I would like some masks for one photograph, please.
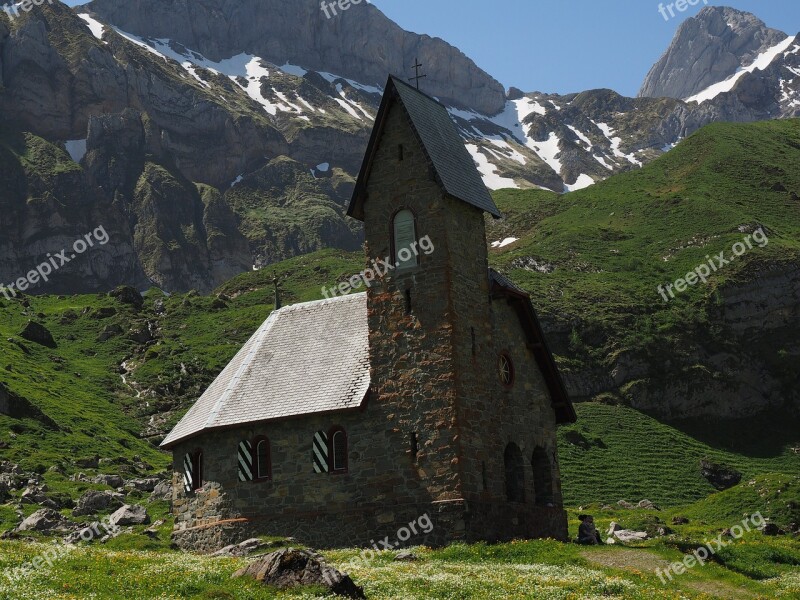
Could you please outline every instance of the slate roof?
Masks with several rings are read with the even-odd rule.
[[[295,416],[359,408],[364,401],[370,384],[366,292],[338,298],[292,305],[273,312],[160,445],[167,448],[202,431]]]
[[[161,447],[169,448],[204,431],[298,416],[361,408],[370,386],[366,292],[337,298],[292,305],[273,312],[162,442]],[[575,422],[576,414],[544,337],[542,329],[528,294],[495,270],[489,269],[488,275],[493,295],[507,298],[517,312],[549,391],[558,424]]]
[[[399,101],[408,113],[412,126],[430,162],[442,188],[447,194],[470,204],[499,218],[501,214],[484,184],[472,157],[466,148],[456,126],[446,108],[440,103],[394,76],[389,76],[384,95],[375,123],[367,151],[348,210],[348,215],[363,221],[363,203],[366,199],[365,190],[371,167],[389,110],[395,101]]]

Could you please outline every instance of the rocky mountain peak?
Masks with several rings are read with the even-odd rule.
[[[704,8],[696,17],[687,19],[679,28],[667,51],[649,72],[639,93],[639,97],[658,97],[687,98],[731,76],[740,68],[750,63],[760,54],[784,40],[788,34],[768,27],[753,14],[728,7],[709,7]]]

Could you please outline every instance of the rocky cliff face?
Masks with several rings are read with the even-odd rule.
[[[62,4],[43,6],[11,22],[0,13],[0,116],[0,156],[4,162],[1,200],[7,209],[1,241],[0,281],[13,282],[43,260],[47,252],[57,252],[100,224],[107,228],[112,241],[69,265],[34,290],[39,293],[103,289],[125,282],[141,286],[156,285],[169,290],[209,290],[254,265],[329,246],[357,248],[361,234],[344,219],[349,176],[331,164],[322,187],[314,182],[312,155],[365,145],[365,126],[329,96],[332,83],[285,75],[310,98],[320,97],[320,116],[328,120],[327,126],[309,127],[299,118],[274,119],[242,89],[262,87],[259,77],[238,81],[211,71],[205,72],[207,81],[190,76],[184,68],[104,26],[79,16]],[[265,210],[264,201],[288,193],[248,186],[232,191],[246,176],[278,157],[286,157],[308,176],[295,183],[294,194],[304,196],[303,211],[290,202],[277,202],[272,210]],[[348,170],[355,171],[360,157],[350,149],[339,156]],[[332,136],[331,123],[338,123]],[[291,222],[291,235],[284,233]]]
[[[751,63],[758,55],[787,38],[785,33],[768,27],[753,14],[726,7],[706,7],[696,17],[687,19],[680,27],[669,48],[648,74],[639,93],[639,97],[655,97],[688,98],[714,84],[725,80],[740,68]]]
[[[244,50],[277,65],[291,64],[315,71],[331,72],[367,85],[383,86],[389,73],[404,75],[417,58],[423,63],[427,74],[426,91],[452,105],[489,114],[500,112],[505,104],[505,91],[502,85],[482,70],[456,48],[439,39],[404,31],[367,1],[326,17],[317,0],[181,0],[172,3],[161,0],[134,0],[127,2],[112,0],[95,0],[86,6],[102,19],[136,35],[171,39],[216,61],[240,54]]]

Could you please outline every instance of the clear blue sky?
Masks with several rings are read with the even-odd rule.
[[[635,95],[648,70],[666,49],[681,21],[696,14],[704,5],[703,0],[666,22],[658,11],[659,2],[655,0],[575,0],[568,1],[513,0],[371,0],[387,15],[405,29],[442,38],[456,46],[507,87],[514,86],[526,91],[567,93],[602,87],[611,88],[626,95]],[[729,6],[754,13],[770,26],[791,34],[800,33],[800,2],[796,0],[708,0],[710,5]],[[72,0],[71,5],[83,3]]]

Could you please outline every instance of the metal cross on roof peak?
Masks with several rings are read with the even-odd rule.
[[[419,80],[428,76],[426,75],[420,75],[419,70],[423,65],[419,63],[418,58],[416,58],[415,61],[416,64],[411,67],[415,70],[416,76],[409,78],[409,81],[415,81],[416,89],[419,90]]]

